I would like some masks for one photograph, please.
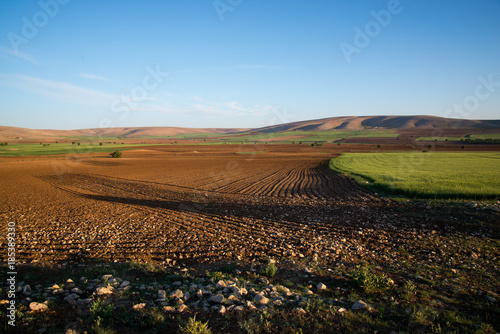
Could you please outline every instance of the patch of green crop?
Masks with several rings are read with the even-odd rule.
[[[100,145],[98,144],[81,143],[75,142],[75,144],[67,143],[34,144],[28,143],[10,143],[5,146],[0,146],[0,157],[5,156],[29,156],[48,155],[71,154],[85,154],[103,152],[108,152],[110,153],[114,151],[118,148],[121,150],[128,150],[144,146],[153,146],[150,144],[104,144]]]
[[[500,139],[500,133],[487,133],[485,134],[469,134],[464,136],[450,137],[452,136],[426,137],[420,137],[416,140],[419,141],[436,141],[434,140],[441,141],[465,141],[466,139],[470,139],[474,140],[479,139]]]
[[[435,152],[407,152],[405,153],[350,153],[331,160],[330,165],[332,169],[340,172],[357,176],[362,178],[361,183],[381,189],[390,193],[402,194],[422,198],[463,198],[484,199],[500,197],[500,153],[494,152],[455,153]]]
[[[275,133],[264,133],[256,135],[241,136],[227,139],[227,141],[241,142],[250,141],[264,142],[266,141],[270,142],[289,143],[293,142],[297,143],[301,142],[305,143],[318,142],[332,142],[346,138],[367,137],[397,137],[398,133],[387,131],[362,130],[356,131],[328,130],[330,131],[287,131]],[[293,136],[297,138],[286,138],[282,140],[276,140],[288,136]]]

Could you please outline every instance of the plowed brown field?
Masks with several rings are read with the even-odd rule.
[[[182,262],[239,259],[246,260],[264,256],[277,257],[319,257],[335,260],[377,256],[413,237],[407,232],[414,225],[392,209],[397,205],[362,188],[350,179],[328,169],[328,162],[332,156],[326,149],[295,151],[288,146],[274,146],[275,151],[256,154],[238,151],[237,145],[209,146],[159,147],[125,152],[123,159],[112,159],[103,154],[73,158],[63,157],[3,158],[0,162],[2,200],[0,208],[2,220],[15,222],[17,231],[17,256],[19,261],[45,260],[50,261],[67,261],[97,258],[108,260],[141,260],[165,262]],[[1,247],[2,257],[6,258],[5,247]]]

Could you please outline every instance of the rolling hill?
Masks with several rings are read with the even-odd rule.
[[[302,131],[348,130],[360,130],[372,128],[389,129],[394,129],[398,130],[405,129],[464,129],[468,128],[473,129],[493,129],[500,128],[500,120],[472,120],[444,118],[433,116],[348,116],[344,117],[336,117],[305,121],[296,122],[254,129],[254,131],[261,132]]]
[[[43,130],[4,126],[0,126],[0,140],[4,141],[15,140],[51,140],[63,138],[96,137],[148,138],[166,137],[184,134],[217,134],[238,133],[250,131],[254,133],[275,133],[285,131],[317,131],[340,130],[387,129],[401,130],[436,129],[500,129],[500,120],[472,120],[445,118],[433,116],[345,116],[295,122],[253,129],[235,128],[194,128],[172,127],[136,127],[83,129],[75,130]]]
[[[134,138],[163,137],[173,136],[181,134],[206,133],[234,133],[248,130],[249,129],[213,128],[206,128],[202,129],[194,128],[168,127],[135,127],[113,128],[99,128],[89,129],[67,130],[42,130],[14,127],[0,126],[0,140],[14,140],[18,139],[29,140],[51,140],[65,138],[94,137],[111,137]]]

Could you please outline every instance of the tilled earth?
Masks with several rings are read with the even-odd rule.
[[[182,150],[160,147],[134,151],[125,151],[123,159],[112,159],[103,154],[75,157],[3,158],[0,162],[2,199],[0,209],[4,227],[10,221],[16,224],[17,259],[22,262],[43,261],[66,262],[97,258],[108,260],[142,260],[173,264],[230,260],[251,260],[264,257],[279,258],[318,258],[327,262],[357,263],[361,260],[390,262],[399,262],[402,250],[417,262],[452,263],[460,254],[472,259],[471,268],[478,263],[493,267],[498,260],[498,249],[480,251],[461,246],[442,244],[451,233],[462,239],[471,236],[496,237],[498,217],[498,206],[485,209],[463,207],[459,210],[396,202],[385,199],[361,187],[349,178],[328,169],[328,162],[334,156],[324,151],[295,152],[274,146],[274,152],[255,153],[238,151],[237,146],[216,146],[185,146]],[[2,237],[2,257],[6,260],[6,240]]]

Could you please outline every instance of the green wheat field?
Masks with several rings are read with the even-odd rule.
[[[356,178],[362,183],[393,193],[425,198],[458,198],[489,199],[500,197],[500,153],[495,152],[467,153],[408,152],[404,153],[350,153],[331,160],[330,167],[334,170],[351,175]]]

